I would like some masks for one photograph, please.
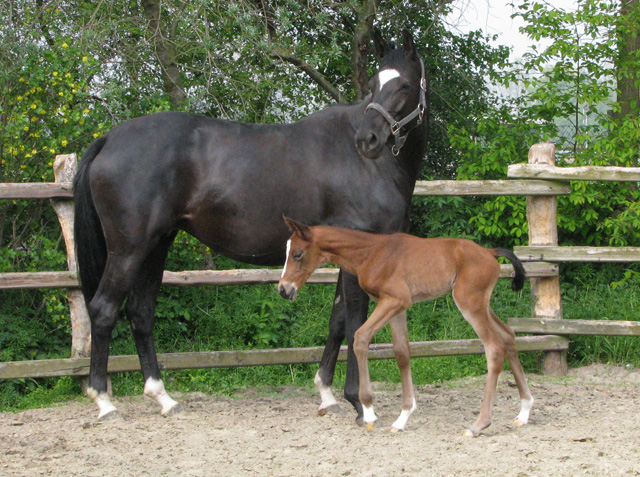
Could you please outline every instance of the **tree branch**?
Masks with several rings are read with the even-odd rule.
[[[273,46],[271,55],[272,57],[291,64],[303,71],[335,100],[339,103],[347,103],[347,99],[342,94],[324,75],[300,59],[294,56],[290,53],[277,46]]]

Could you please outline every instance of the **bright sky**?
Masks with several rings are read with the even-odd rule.
[[[447,17],[447,21],[455,29],[465,33],[479,29],[488,35],[499,34],[496,44],[512,47],[511,61],[521,58],[523,54],[529,47],[531,41],[517,30],[525,23],[519,18],[512,19],[511,15],[515,12],[514,7],[502,1],[496,0],[481,0],[477,1],[467,0],[454,0],[452,13]],[[552,5],[566,9],[576,8],[576,0],[554,0]],[[515,5],[519,4],[519,0],[512,0]]]

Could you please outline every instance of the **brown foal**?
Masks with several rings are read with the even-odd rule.
[[[499,277],[500,267],[496,257],[501,256],[512,261],[515,272],[512,288],[517,291],[523,288],[525,274],[521,263],[513,253],[504,249],[487,249],[465,239],[436,238],[424,239],[401,233],[384,235],[324,226],[306,226],[285,217],[285,221],[293,233],[287,245],[287,258],[279,284],[279,292],[285,298],[293,300],[300,288],[319,265],[330,262],[357,276],[360,286],[378,303],[372,314],[356,333],[353,346],[358,362],[360,390],[359,395],[364,411],[364,420],[368,430],[374,429],[377,418],[373,409],[373,396],[368,367],[368,348],[375,333],[388,322],[391,328],[394,351],[402,378],[402,411],[390,430],[397,432],[403,430],[411,414],[416,408],[410,365],[410,355],[406,316],[406,311],[413,303],[436,298],[451,292],[457,306],[465,318],[472,326],[484,345],[487,362],[488,372],[480,414],[475,423],[464,434],[474,438],[491,424],[491,417],[498,377],[507,358],[520,393],[521,409],[515,423],[519,426],[526,424],[534,401],[517,355],[514,332],[495,315],[489,305],[490,297]]]

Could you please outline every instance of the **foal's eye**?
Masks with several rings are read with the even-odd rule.
[[[295,253],[294,251],[293,258],[296,261],[302,260],[301,259],[304,254],[304,251],[302,250],[297,250]]]

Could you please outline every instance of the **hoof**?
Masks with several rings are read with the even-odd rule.
[[[401,429],[394,427],[392,427],[388,430],[392,433],[400,433],[404,430],[402,429]]]
[[[362,427],[366,424],[364,422],[364,418],[362,415],[358,415],[355,420],[356,424],[360,427]]]
[[[376,429],[377,425],[377,421],[372,421],[374,422],[370,422],[366,423],[366,430],[369,432],[373,431]]]
[[[478,434],[476,434],[472,431],[469,429],[467,429],[463,434],[464,437],[467,437],[474,438],[478,436]]]
[[[527,424],[518,419],[517,418],[514,422],[514,425],[518,427],[522,427],[523,426]]]
[[[337,404],[333,404],[324,408],[320,408],[317,412],[318,416],[324,416],[327,414],[344,415],[345,411]]]
[[[162,412],[161,415],[166,418],[180,414],[183,410],[183,406],[178,403],[165,412]]]
[[[120,414],[118,410],[113,410],[98,418],[98,422],[101,423],[106,422],[123,419],[122,415]]]

